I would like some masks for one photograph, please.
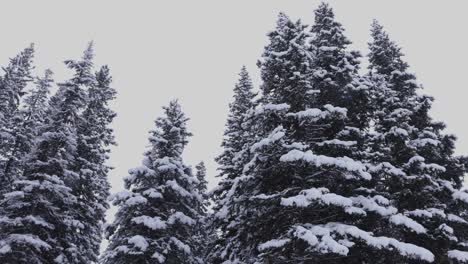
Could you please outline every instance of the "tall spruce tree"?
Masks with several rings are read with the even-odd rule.
[[[110,85],[112,80],[107,66],[103,66],[95,75],[95,77],[84,75],[90,82],[86,83],[88,87],[87,92],[87,101],[86,106],[81,116],[80,122],[77,129],[78,134],[77,155],[75,169],[80,176],[74,187],[74,193],[79,199],[81,207],[78,217],[77,217],[84,226],[79,238],[79,243],[82,256],[87,264],[98,260],[100,246],[102,239],[102,226],[105,222],[105,213],[109,206],[107,202],[110,186],[107,177],[110,167],[105,163],[108,159],[109,147],[114,144],[113,129],[109,127],[111,123],[116,115],[109,107],[109,102],[115,98],[116,92]],[[90,69],[87,69],[87,74],[91,73]],[[93,66],[88,63],[88,67]]]
[[[370,84],[368,80],[359,76],[359,60],[361,56],[359,52],[346,48],[352,43],[345,35],[343,26],[335,20],[333,10],[326,4],[321,4],[315,12],[315,22],[311,28],[311,39],[309,47],[313,58],[311,80],[314,96],[310,102],[314,107],[322,107],[328,104],[346,108],[346,118],[330,124],[327,120],[325,126],[327,130],[318,134],[331,136],[331,142],[318,140],[314,138],[308,139],[314,148],[318,150],[333,156],[347,156],[360,159],[368,156],[365,152],[366,147],[367,129],[369,125],[371,105],[371,95],[369,89]],[[346,141],[341,143],[335,139]]]
[[[78,60],[66,60],[66,65],[75,72],[73,76],[66,85],[79,87],[83,92],[83,103],[75,118],[74,127],[76,135],[76,149],[73,163],[69,164],[70,169],[76,177],[66,184],[72,189],[72,194],[78,199],[77,207],[72,211],[76,214],[72,217],[81,224],[77,229],[74,243],[77,248],[79,257],[78,262],[87,263],[97,262],[99,252],[99,247],[102,239],[101,230],[107,205],[106,199],[108,195],[109,185],[107,181],[107,173],[109,169],[105,163],[107,159],[108,148],[113,142],[112,129],[108,128],[116,114],[107,107],[108,102],[115,97],[115,90],[109,86],[111,81],[107,67],[103,67],[99,72],[94,73],[94,44],[90,42],[84,52],[82,59]],[[55,107],[56,103],[60,104],[60,99],[63,95],[63,89],[60,89],[51,101],[51,110]]]
[[[77,148],[77,134],[76,127],[80,120],[79,115],[85,104],[86,96],[81,83],[75,81],[77,76],[59,85],[59,90],[52,108],[49,112],[48,119],[40,128],[33,149],[25,159],[23,176],[13,182],[14,190],[5,194],[1,204],[5,212],[0,223],[1,234],[0,239],[0,262],[5,263],[85,263],[77,243],[84,227],[77,217],[80,206],[78,197],[74,195],[72,187],[79,176],[74,170]],[[71,68],[77,70],[74,63],[67,60],[66,64]],[[89,57],[89,53],[85,51],[84,60]]]
[[[307,91],[311,88],[308,80],[310,60],[305,44],[307,36],[304,25],[299,21],[294,23],[285,15],[281,13],[278,19],[276,29],[268,34],[271,42],[265,49],[264,56],[259,63],[262,67],[262,75],[264,83],[262,87],[263,96],[261,100],[264,105],[250,111],[242,120],[244,124],[239,126],[244,137],[251,137],[243,144],[239,146],[243,149],[239,153],[247,153],[248,160],[243,162],[224,192],[221,200],[217,201],[217,208],[215,215],[217,231],[220,235],[216,247],[211,254],[210,259],[213,263],[255,263],[258,253],[257,248],[261,234],[265,232],[266,211],[260,206],[254,206],[253,198],[258,192],[262,178],[249,175],[246,164],[251,158],[256,149],[252,145],[261,137],[267,136],[278,124],[278,118],[275,114],[275,110],[283,110],[290,107],[283,102],[289,102],[297,109],[302,107],[305,100],[300,98],[308,97]],[[277,218],[276,214],[271,214],[268,219]],[[254,160],[249,164],[254,164]]]
[[[421,86],[417,83],[415,75],[408,71],[408,64],[404,61],[401,49],[391,40],[381,25],[374,20],[371,31],[372,40],[369,45],[370,75],[377,87],[376,100],[374,150],[375,154],[373,160],[376,164],[374,171],[381,183],[377,185],[377,190],[383,193],[391,200],[400,213],[390,218],[391,227],[384,231],[397,236],[401,239],[428,249],[435,255],[434,263],[447,263],[458,260],[462,254],[468,254],[459,250],[467,250],[468,216],[467,217],[468,196],[466,192],[460,191],[465,171],[466,158],[454,156],[455,136],[442,133],[445,127],[443,123],[433,121],[429,114],[433,98],[420,94]]]
[[[229,113],[222,143],[223,151],[216,159],[219,165],[219,176],[221,180],[216,189],[212,191],[212,197],[214,201],[214,212],[228,210],[229,191],[235,181],[236,177],[241,176],[244,164],[249,155],[247,145],[253,140],[249,134],[247,129],[243,126],[247,112],[254,106],[253,100],[256,95],[253,90],[253,83],[245,66],[243,66],[239,74],[239,78],[233,89],[234,93],[234,100],[229,106]],[[222,230],[226,230],[230,220],[227,219],[237,217],[233,210],[230,214],[226,211],[222,217],[213,216],[209,219],[211,232],[215,234]],[[209,259],[217,259],[223,250],[225,239],[222,234],[219,240],[215,238],[210,240],[209,251]]]
[[[223,151],[216,160],[220,166],[218,170],[220,171],[219,177],[223,178],[216,191],[214,192],[216,196],[219,194],[218,200],[222,200],[223,193],[231,187],[233,179],[241,173],[242,168],[238,164],[241,160],[241,152],[248,139],[245,134],[246,128],[245,130],[242,126],[245,114],[253,107],[253,99],[255,95],[253,91],[253,83],[245,66],[243,66],[239,74],[239,79],[234,88],[234,100],[229,106],[229,113],[222,143]]]
[[[188,119],[182,111],[177,101],[171,101],[168,107],[164,107],[164,116],[159,118],[155,121],[156,129],[150,132],[150,148],[146,151],[142,166],[129,170],[130,175],[125,178],[126,191],[120,193],[115,196],[114,204],[119,206],[115,221],[108,229],[110,244],[103,256],[103,263],[122,263],[203,263],[202,259],[197,255],[199,246],[196,242],[197,229],[196,224],[200,217],[200,209],[203,205],[203,198],[198,189],[199,180],[191,174],[191,170],[184,164],[181,156],[191,134],[185,126]]]
[[[17,179],[21,178],[23,171],[23,160],[32,149],[34,145],[34,141],[38,133],[38,127],[41,127],[46,119],[46,111],[48,107],[48,96],[53,83],[52,75],[52,71],[46,69],[44,76],[35,80],[35,86],[24,99],[23,106],[15,115],[15,125],[12,131],[13,138],[11,151],[8,160],[6,160],[3,172],[6,177]]]
[[[0,194],[7,192],[11,189],[11,185],[14,180],[18,168],[16,166],[19,160],[22,156],[18,155],[16,149],[18,148],[17,137],[18,124],[23,124],[22,114],[20,112],[20,107],[21,99],[25,93],[25,89],[28,83],[33,80],[31,73],[33,68],[32,61],[34,54],[34,47],[32,44],[19,54],[10,60],[8,66],[3,68],[5,73],[0,80],[0,169],[0,179],[2,183],[0,189]]]
[[[24,101],[24,107],[22,111],[23,120],[25,128],[29,129],[31,135],[27,137],[28,141],[32,143],[26,145],[32,146],[34,137],[35,137],[34,132],[35,128],[39,127],[44,124],[45,120],[47,120],[47,111],[49,104],[49,97],[50,91],[54,82],[53,77],[52,79],[53,73],[51,70],[47,69],[42,77],[36,77],[35,86],[25,98]],[[31,149],[27,149],[22,152],[27,154]]]
[[[210,198],[207,190],[206,169],[205,163],[202,161],[195,166],[196,171],[195,175],[199,182],[197,185],[198,190],[203,199],[203,206],[198,208],[200,216],[197,222],[196,227],[195,242],[197,246],[194,248],[198,251],[197,254],[203,261],[207,253],[207,250],[210,244],[214,239],[215,234],[211,233],[211,215],[207,213],[210,205]]]

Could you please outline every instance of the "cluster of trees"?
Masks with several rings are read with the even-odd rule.
[[[5,73],[0,79],[0,177],[1,181],[0,190],[0,263],[94,263],[98,261],[102,236],[102,228],[108,206],[109,184],[107,180],[107,174],[110,168],[106,163],[110,146],[114,144],[113,131],[109,126],[116,115],[107,105],[115,96],[115,91],[111,86],[111,77],[107,65],[95,70],[93,63],[93,46],[90,42],[81,60],[65,60],[66,66],[73,71],[73,77],[59,84],[53,96],[48,96],[54,83],[51,70],[46,70],[43,77],[34,77],[32,73],[34,49],[32,45],[10,60],[9,64],[3,68]]]
[[[468,263],[468,193],[462,189],[463,177],[468,170],[468,158],[454,155],[455,136],[444,133],[445,125],[432,119],[429,113],[433,99],[421,93],[421,86],[409,71],[401,50],[376,21],[372,23],[367,70],[360,70],[361,53],[348,48],[351,43],[328,5],[322,3],[315,12],[315,23],[309,27],[280,13],[274,30],[268,33],[269,41],[258,63],[263,83],[256,90],[245,67],[240,70],[222,144],[224,151],[218,156],[220,184],[208,194],[203,161],[193,169],[184,163],[182,154],[191,134],[187,128],[187,119],[177,101],[171,101],[150,131],[149,144],[141,165],[132,169],[124,179],[126,190],[110,197],[118,210],[114,222],[103,227],[109,193],[107,155],[114,140],[109,125],[116,114],[108,108],[108,102],[115,97],[108,68],[103,67],[93,74],[92,45],[87,49],[81,61],[66,61],[67,66],[75,72],[73,78],[58,85],[58,91],[49,99],[48,94],[53,81],[49,70],[40,78],[31,78],[33,48],[28,48],[11,61],[0,80],[1,142],[0,263],[184,263],[188,264],[363,263]],[[109,247],[99,256],[102,229],[109,240]],[[36,84],[28,93],[24,91],[29,82]]]
[[[254,91],[246,70],[242,69],[235,93],[223,143],[224,152],[219,158],[221,182],[212,193],[215,205],[210,227],[217,236],[207,249],[206,262],[223,264],[256,263],[455,263],[468,261],[468,193],[461,190],[468,162],[466,158],[454,155],[455,136],[444,134],[444,123],[433,121],[429,113],[433,99],[421,94],[421,86],[409,71],[401,50],[376,21],[372,23],[368,58],[369,66],[367,71],[359,70],[361,54],[348,48],[350,43],[341,24],[335,20],[332,8],[322,3],[315,12],[315,23],[309,27],[298,21],[294,22],[284,14],[279,15],[275,29],[268,34],[269,41],[258,64],[262,79],[259,96]]]

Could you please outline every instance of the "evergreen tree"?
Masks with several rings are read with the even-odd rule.
[[[81,84],[76,82],[73,79],[59,85],[59,92],[47,121],[40,127],[33,149],[25,159],[23,176],[13,182],[14,190],[5,194],[0,206],[4,209],[5,213],[0,222],[1,233],[0,238],[0,262],[5,263],[85,263],[76,242],[84,226],[76,217],[78,213],[74,211],[80,208],[78,198],[74,195],[71,187],[78,177],[77,173],[73,169],[77,148],[77,138],[76,127],[79,120],[79,114],[85,104],[86,95]],[[66,62],[70,68],[76,69],[71,62]],[[85,52],[84,58],[90,55]]]
[[[376,189],[388,196],[400,213],[390,218],[391,228],[387,228],[386,232],[396,235],[401,239],[428,249],[434,254],[436,263],[449,263],[450,258],[456,258],[458,250],[467,250],[466,244],[468,231],[467,211],[468,193],[460,191],[465,171],[466,158],[454,156],[455,136],[443,134],[444,123],[433,121],[429,114],[433,98],[420,94],[421,86],[417,83],[415,75],[408,71],[408,64],[404,61],[401,49],[391,40],[381,25],[374,21],[371,32],[372,40],[369,46],[370,75],[377,87],[376,100],[374,150],[375,173],[380,182]]]
[[[277,22],[276,29],[268,34],[270,41],[270,45],[266,46],[261,60],[257,63],[261,70],[263,83],[261,89],[264,102],[277,103],[287,103],[294,112],[307,107],[314,92],[311,88],[310,78],[311,55],[307,49],[306,43],[309,36],[305,30],[307,26],[303,25],[301,21],[293,22],[284,14],[280,12]]]
[[[24,106],[22,115],[25,123],[24,127],[25,126],[32,130],[35,130],[32,128],[42,126],[47,118],[46,112],[47,113],[48,104],[50,91],[54,82],[52,78],[53,73],[50,69],[46,69],[43,77],[37,77],[35,81],[35,87],[30,93],[24,100]],[[32,143],[31,139],[35,136],[28,136],[30,142]],[[30,152],[27,149],[24,153]]]
[[[234,100],[229,106],[229,113],[222,143],[223,151],[216,159],[219,165],[219,176],[221,180],[216,189],[212,191],[212,195],[214,202],[214,211],[227,210],[228,194],[229,190],[231,189],[236,177],[239,177],[242,173],[243,165],[249,154],[246,147],[253,140],[249,134],[247,129],[242,126],[244,122],[246,113],[254,106],[253,100],[256,94],[253,91],[253,86],[252,81],[245,66],[243,66],[239,74],[239,79],[234,88]],[[215,216],[210,216],[210,228],[212,233],[215,234],[220,230],[226,229],[229,224],[226,215],[220,218]],[[216,259],[223,249],[222,239],[218,240],[213,236],[209,246],[209,259]],[[229,217],[236,217],[234,214]]]
[[[46,110],[48,107],[48,95],[53,82],[51,70],[46,70],[44,76],[45,77],[35,79],[35,86],[25,98],[23,108],[16,112],[14,119],[16,124],[12,130],[13,139],[12,143],[13,145],[10,152],[9,159],[5,162],[5,166],[3,172],[7,178],[12,177],[16,179],[20,178],[23,172],[23,159],[31,150],[38,132],[37,128],[42,126],[46,118]]]
[[[195,166],[196,171],[195,175],[199,182],[197,185],[197,189],[203,198],[203,206],[199,207],[199,211],[200,217],[198,220],[196,227],[195,243],[198,245],[196,248],[198,250],[197,255],[204,259],[207,253],[207,249],[209,245],[214,239],[215,234],[211,233],[211,229],[210,226],[212,222],[211,220],[211,216],[208,212],[208,208],[210,204],[209,196],[207,191],[206,168],[203,160]]]
[[[15,164],[21,156],[15,155],[17,147],[16,136],[17,125],[22,123],[22,118],[19,112],[20,108],[21,99],[25,92],[24,90],[29,82],[32,81],[31,72],[33,68],[32,61],[34,53],[34,47],[32,45],[25,49],[19,54],[10,60],[8,66],[3,68],[5,73],[0,80],[0,169],[0,177],[2,184],[0,188],[0,195],[11,190],[11,185],[14,180],[14,174],[16,170]]]
[[[289,107],[285,101],[291,104],[297,109],[303,107],[309,94],[310,86],[308,79],[310,72],[310,57],[305,45],[307,34],[304,30],[305,26],[299,21],[291,22],[287,16],[281,13],[278,20],[276,29],[268,35],[272,43],[265,48],[264,56],[259,63],[262,67],[262,75],[264,83],[262,87],[263,94],[261,101],[264,106],[248,112],[241,120],[244,124],[239,126],[244,138],[239,153],[246,153],[247,162],[243,159],[241,164],[237,165],[237,169],[222,193],[221,199],[218,198],[215,213],[215,226],[220,236],[215,247],[210,254],[210,260],[214,263],[254,263],[258,253],[256,248],[259,242],[258,235],[266,230],[258,225],[266,219],[260,219],[266,211],[261,208],[252,206],[252,198],[258,190],[251,190],[261,179],[250,175],[246,169],[246,163],[250,160],[255,149],[252,145],[259,138],[265,136],[278,125],[278,118],[275,114],[275,109],[282,110]],[[270,214],[269,219],[274,217]],[[233,141],[235,145],[238,141]]]
[[[87,104],[81,116],[80,122],[77,129],[78,135],[77,156],[77,160],[75,169],[80,176],[74,186],[74,193],[79,199],[81,207],[77,217],[84,226],[78,242],[81,247],[83,257],[86,263],[96,262],[98,259],[100,246],[102,239],[102,226],[105,221],[105,213],[109,206],[107,202],[110,186],[107,177],[110,167],[105,163],[108,159],[109,147],[114,144],[113,130],[109,127],[111,123],[116,115],[108,106],[109,101],[114,99],[116,92],[110,85],[112,80],[108,67],[104,66],[95,74],[95,77],[89,77],[90,83],[88,83],[87,96]],[[93,64],[86,64],[90,67]]]
[[[333,142],[321,141],[314,138],[308,139],[311,144],[330,155],[353,156],[353,158],[366,158],[365,143],[367,135],[366,130],[369,126],[371,103],[369,88],[370,84],[365,78],[360,77],[358,73],[360,53],[356,51],[350,51],[346,48],[352,43],[345,35],[343,26],[335,20],[333,10],[326,4],[322,3],[315,12],[315,22],[310,29],[312,36],[309,47],[313,58],[311,80],[314,96],[311,102],[314,107],[322,107],[329,104],[346,108],[346,118],[334,123],[330,126],[328,120],[325,126],[327,131],[319,132],[321,134],[330,135],[332,140],[337,138],[349,142],[342,144],[335,140]]]
[[[224,177],[216,190],[215,194],[220,196],[218,200],[222,200],[222,194],[231,187],[233,179],[239,175],[242,169],[239,165],[242,161],[242,153],[240,153],[247,142],[246,131],[242,126],[245,114],[253,107],[253,99],[256,94],[253,91],[253,85],[251,79],[245,66],[243,66],[239,74],[239,79],[234,88],[234,101],[229,106],[229,114],[226,125],[226,129],[224,133],[224,137],[221,145],[224,151],[216,160],[220,166],[218,170],[220,171],[219,177]]]
[[[108,229],[110,244],[103,256],[103,263],[109,263],[204,263],[198,254],[197,236],[196,224],[200,217],[201,208],[203,204],[203,198],[198,189],[199,180],[191,174],[191,170],[184,164],[181,156],[191,134],[187,131],[186,124],[187,120],[177,101],[172,101],[168,107],[164,107],[164,116],[157,119],[155,123],[156,129],[150,132],[150,148],[146,151],[142,166],[129,170],[130,175],[125,178],[126,191],[120,193],[115,196],[114,204],[119,206],[115,221]]]

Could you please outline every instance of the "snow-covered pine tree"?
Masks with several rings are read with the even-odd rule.
[[[238,177],[242,172],[242,166],[240,166],[242,153],[240,153],[243,149],[244,145],[248,142],[248,137],[246,137],[246,129],[242,127],[245,115],[253,106],[253,99],[256,95],[253,91],[253,85],[248,72],[245,66],[243,66],[239,74],[239,79],[234,88],[234,100],[229,106],[229,113],[222,143],[223,151],[216,159],[220,167],[218,169],[220,172],[218,177],[222,178],[221,182],[214,192],[215,199],[218,205],[223,206],[220,203],[227,189],[229,190],[235,177]]]
[[[305,45],[307,36],[304,25],[300,21],[292,22],[285,14],[281,13],[278,19],[276,29],[268,34],[271,42],[265,49],[264,55],[259,64],[262,68],[262,76],[264,83],[262,87],[262,105],[248,112],[242,120],[244,124],[239,126],[243,136],[248,139],[241,147],[240,153],[248,153],[247,162],[243,160],[224,193],[222,199],[216,201],[218,206],[215,211],[216,227],[219,234],[218,244],[210,254],[210,263],[253,263],[258,260],[258,244],[264,241],[262,237],[271,232],[271,225],[267,227],[267,221],[278,219],[278,212],[271,214],[274,209],[268,212],[265,204],[258,204],[260,199],[256,200],[255,196],[265,181],[261,176],[253,175],[249,171],[250,167],[260,158],[256,153],[253,159],[251,153],[255,153],[262,143],[268,144],[269,140],[265,139],[259,143],[252,146],[259,138],[266,136],[282,122],[280,117],[290,107],[286,102],[291,103],[295,109],[303,108],[310,88],[308,77],[310,73],[310,57]],[[274,204],[267,209],[278,207]],[[272,157],[277,153],[271,153]],[[280,186],[278,181],[275,185]],[[252,162],[247,163],[251,158]]]
[[[248,157],[248,144],[253,140],[248,134],[248,129],[242,126],[247,113],[254,105],[253,99],[256,95],[253,90],[253,83],[245,66],[243,66],[239,74],[239,78],[233,89],[234,93],[234,99],[229,106],[229,113],[222,143],[223,151],[216,159],[219,165],[219,176],[221,179],[216,189],[212,191],[212,196],[214,203],[213,211],[217,212],[228,208],[223,206],[228,202],[227,196],[236,178],[242,175],[242,171],[245,161]],[[217,217],[216,215],[210,216],[210,228],[212,233],[216,234],[220,230],[227,230],[230,220],[236,217],[235,213],[229,215],[227,213],[221,217]],[[210,240],[209,251],[209,260],[217,259],[224,249],[222,234],[220,239]]]
[[[358,73],[361,56],[359,52],[346,48],[352,43],[345,35],[343,26],[335,20],[333,10],[326,4],[322,3],[315,12],[315,22],[311,28],[311,39],[309,48],[313,56],[311,81],[314,95],[313,104],[320,107],[330,104],[341,107],[346,108],[346,118],[332,124],[326,124],[328,132],[322,133],[331,136],[330,141],[318,141],[314,138],[310,139],[315,149],[332,156],[347,156],[360,159],[367,156],[365,149],[367,134],[366,130],[369,126],[371,103],[368,81],[364,78],[360,77]]]
[[[74,65],[81,76],[77,76],[77,82],[82,82],[88,87],[87,92],[87,102],[77,127],[78,136],[77,153],[77,158],[75,166],[75,170],[80,176],[74,187],[74,194],[78,197],[81,206],[79,214],[77,218],[84,226],[79,237],[80,253],[85,261],[85,263],[90,263],[97,262],[99,254],[100,245],[102,240],[102,226],[105,222],[105,213],[109,206],[107,200],[109,193],[110,185],[107,178],[108,173],[111,168],[105,163],[108,159],[109,147],[114,144],[113,130],[110,125],[116,115],[109,107],[109,102],[115,98],[116,92],[111,86],[112,79],[107,66],[103,66],[95,75],[95,77],[87,75],[92,71],[91,55],[86,63],[74,63]],[[84,75],[89,82],[81,81]],[[86,73],[80,73],[86,70]],[[79,65],[86,65],[85,67]]]
[[[15,115],[15,125],[12,131],[13,139],[9,158],[5,163],[5,167],[3,172],[6,177],[12,177],[15,179],[20,179],[23,172],[23,159],[31,150],[38,132],[38,127],[42,126],[46,118],[46,111],[48,107],[48,96],[53,82],[51,70],[46,70],[44,76],[35,80],[35,87],[25,96],[22,109],[18,110]]]
[[[42,77],[36,77],[35,86],[25,98],[24,101],[24,107],[22,111],[24,126],[29,132],[27,138],[29,148],[23,150],[23,153],[29,153],[31,149],[30,148],[34,145],[33,143],[36,131],[36,128],[42,126],[47,118],[46,112],[47,112],[50,91],[54,82],[52,77],[53,73],[51,70],[47,69]]]
[[[198,189],[199,180],[191,174],[191,170],[184,164],[181,156],[191,134],[186,127],[187,118],[177,101],[171,101],[168,107],[164,107],[164,116],[159,118],[155,121],[156,129],[150,132],[150,144],[141,166],[130,170],[125,180],[126,191],[119,193],[115,196],[114,204],[119,207],[114,223],[107,228],[110,244],[103,256],[103,262],[115,264],[124,263],[169,263],[173,264],[184,263],[190,264],[203,262],[198,253],[197,234],[196,224],[200,217],[201,208],[203,204],[203,198]]]
[[[48,111],[47,121],[41,126],[33,148],[26,158],[24,164],[24,171],[21,178],[14,181],[12,191],[5,194],[0,204],[5,213],[0,223],[1,232],[0,237],[0,263],[85,263],[76,244],[79,235],[84,226],[75,217],[79,214],[74,211],[80,208],[77,197],[73,193],[71,187],[79,175],[73,169],[76,155],[77,139],[76,126],[79,121],[79,114],[85,104],[86,95],[81,84],[77,83],[73,79],[59,85],[59,90],[52,108]]]
[[[466,158],[454,156],[455,136],[443,134],[444,123],[433,121],[429,114],[433,98],[420,94],[421,86],[417,83],[415,75],[408,71],[408,64],[404,61],[401,49],[391,40],[381,25],[374,21],[371,30],[372,40],[369,45],[370,76],[376,84],[376,100],[374,150],[375,155],[373,159],[375,163],[374,173],[381,183],[376,185],[377,189],[390,199],[400,213],[390,218],[391,226],[385,230],[407,242],[416,244],[429,250],[435,255],[434,263],[448,263],[468,257],[467,247],[468,223],[468,192],[460,191],[465,171]]]
[[[32,44],[19,54],[10,60],[8,66],[3,68],[5,73],[0,80],[0,168],[0,180],[2,183],[0,187],[0,195],[11,190],[11,184],[14,180],[14,172],[17,168],[15,167],[16,163],[20,157],[15,155],[16,143],[16,133],[17,125],[22,123],[20,109],[21,97],[25,94],[24,90],[29,82],[33,80],[31,73],[33,68],[32,61],[34,54],[34,46]]]
[[[195,248],[198,250],[197,255],[204,259],[207,253],[207,249],[212,241],[214,241],[215,234],[212,233],[211,225],[212,223],[210,214],[208,214],[208,209],[210,205],[210,198],[207,190],[206,169],[205,163],[202,161],[195,166],[196,171],[195,175],[199,182],[197,185],[197,188],[200,194],[203,198],[203,206],[199,207],[199,212],[200,216],[196,225],[196,230],[197,234],[194,236],[196,240],[197,247]]]

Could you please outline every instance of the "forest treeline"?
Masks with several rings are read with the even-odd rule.
[[[314,24],[306,25],[280,13],[258,63],[262,83],[255,88],[246,68],[242,67],[231,104],[222,143],[223,152],[217,157],[219,185],[208,192],[205,166],[202,161],[193,168],[184,162],[182,156],[192,134],[187,126],[188,118],[176,99],[163,108],[163,114],[155,120],[141,164],[131,169],[124,179],[125,191],[111,195],[108,174],[112,168],[107,164],[111,147],[116,144],[111,124],[116,114],[108,105],[116,96],[109,67],[95,67],[93,45],[89,44],[81,59],[64,61],[73,74],[70,79],[56,84],[50,69],[37,78],[33,73],[34,45],[29,46],[9,61],[0,77],[0,251],[0,263],[12,264],[87,263],[119,264],[136,263],[198,264],[363,263],[468,263],[468,192],[463,189],[463,178],[468,169],[468,157],[454,155],[456,137],[445,132],[445,123],[434,120],[430,114],[433,98],[424,94],[401,49],[389,36],[377,21],[373,21],[370,32],[371,37],[366,57],[349,47],[351,43],[329,4],[322,3],[315,11]],[[111,203],[118,208],[114,222],[106,224],[105,217]],[[99,249],[103,239],[110,240],[106,249]],[[368,60],[368,68],[361,69],[361,62]]]

